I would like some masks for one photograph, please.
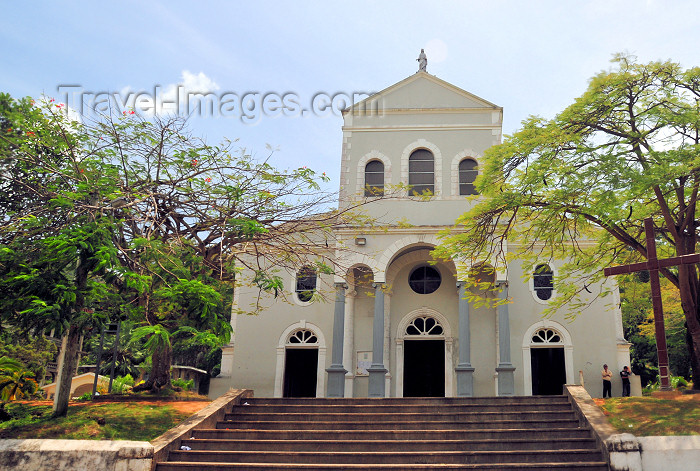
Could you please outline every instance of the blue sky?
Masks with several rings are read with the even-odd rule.
[[[45,94],[62,100],[59,85],[77,85],[70,91],[87,93],[116,92],[120,96],[153,95],[156,84],[165,95],[178,83],[191,90],[260,100],[264,94],[296,98],[300,108],[309,108],[314,96],[378,91],[416,72],[419,49],[426,48],[429,72],[504,108],[504,133],[513,133],[528,115],[554,116],[584,91],[589,77],[610,66],[609,61],[615,52],[630,52],[643,61],[672,59],[687,67],[700,66],[700,14],[695,1],[676,0],[512,1],[503,0],[450,2],[436,1],[271,2],[5,2],[0,20],[0,90],[19,96]],[[267,157],[267,143],[277,150],[270,161],[280,168],[307,166],[329,174],[337,187],[341,146],[341,118],[338,113],[252,113],[257,118],[244,122],[234,111],[225,116],[208,114],[191,119],[192,130],[213,143],[227,136],[259,158]]]

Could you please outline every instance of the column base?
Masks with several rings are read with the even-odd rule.
[[[376,397],[381,398],[386,397],[386,386],[385,377],[388,370],[381,365],[373,365],[367,370],[369,373],[369,397]]]
[[[514,374],[515,368],[510,364],[499,365],[496,369],[498,373],[498,392],[499,396],[514,396]]]
[[[331,397],[340,398],[344,397],[345,387],[345,375],[347,372],[342,365],[332,365],[325,370],[328,374],[326,397]]]
[[[457,397],[474,397],[473,386],[473,372],[476,370],[469,364],[465,364],[463,365],[459,365],[455,368],[457,383]]]

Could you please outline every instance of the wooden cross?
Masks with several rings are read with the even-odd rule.
[[[658,273],[660,268],[683,265],[700,263],[700,254],[695,254],[680,256],[659,260],[657,256],[655,239],[652,219],[647,217],[644,221],[647,249],[647,261],[633,264],[605,268],[603,273],[607,276],[637,272],[645,270],[649,270],[654,318],[657,352],[661,390],[670,390],[669,375],[669,364],[664,323],[660,284]]]

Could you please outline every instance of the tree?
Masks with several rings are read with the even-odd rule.
[[[651,292],[647,277],[643,274],[624,275],[619,277],[620,294],[623,323],[625,338],[632,343],[631,352],[631,368],[634,373],[641,376],[642,386],[654,381],[658,374],[658,362],[655,341],[655,335],[651,297]],[[685,329],[683,312],[681,306],[678,291],[668,280],[662,279],[661,284],[670,368],[673,374],[689,379],[690,371],[690,360],[685,338]]]
[[[17,100],[0,93],[0,196],[0,306],[1,320],[26,330],[41,332],[51,328],[64,336],[54,414],[66,414],[69,388],[81,332],[106,321],[105,299],[112,297],[112,305],[121,306],[111,315],[143,322],[155,336],[155,327],[165,325],[168,294],[178,298],[176,309],[190,317],[211,302],[207,286],[214,280],[230,283],[243,266],[251,269],[255,275],[253,281],[260,289],[279,293],[283,281],[274,273],[278,267],[298,267],[307,257],[334,246],[332,227],[340,217],[337,211],[320,212],[336,200],[334,195],[320,191],[318,180],[328,180],[304,167],[281,172],[264,161],[257,161],[244,151],[234,152],[230,141],[214,147],[188,133],[185,120],[175,117],[145,119],[131,112],[81,122],[68,120],[64,106],[49,100]],[[181,274],[174,272],[173,256],[179,251],[195,262]],[[165,376],[171,356],[154,356],[154,368]],[[186,324],[198,329],[217,329],[205,315],[199,325]],[[347,221],[355,207],[344,209]],[[207,315],[216,312],[221,321],[220,311],[206,308]],[[167,347],[167,341],[150,345]]]
[[[47,364],[55,359],[57,348],[54,342],[43,336],[20,335],[15,329],[7,328],[0,332],[0,357],[4,356],[17,361],[23,365],[33,373],[33,377],[39,381],[45,377]]]
[[[505,243],[517,243],[516,253],[509,255],[521,258],[528,269],[542,256],[567,260],[558,278],[558,296],[552,303],[552,311],[567,305],[573,313],[586,303],[580,293],[601,285],[600,296],[609,284],[595,285],[603,279],[602,267],[646,260],[643,218],[653,217],[660,257],[691,254],[697,251],[699,221],[697,204],[700,181],[700,68],[685,69],[673,62],[636,63],[634,57],[617,55],[612,70],[602,72],[591,79],[587,91],[570,106],[551,120],[533,116],[524,121],[522,129],[486,152],[484,173],[477,180],[477,187],[484,198],[458,221],[459,230],[447,237],[442,252],[447,255],[461,253],[472,259],[505,261]],[[700,387],[700,321],[698,297],[700,281],[697,265],[686,265],[679,268],[662,269],[661,274],[678,290],[683,310],[695,389]]]
[[[0,377],[0,388],[1,396],[3,401],[12,401],[22,397],[28,397],[35,393],[38,387],[37,383],[33,376],[33,372],[22,366],[22,367],[9,371]]]

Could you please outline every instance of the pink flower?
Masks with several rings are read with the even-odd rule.
[[[133,114],[132,115],[136,113],[132,110],[133,111],[129,111],[129,114]]]
[[[198,162],[196,159],[193,159],[191,162],[192,166],[196,166]]]
[[[56,100],[52,98],[50,101],[50,103],[52,103]]]
[[[34,136],[35,134],[35,133],[30,131],[30,132],[25,133],[29,136]]]
[[[205,182],[209,183],[211,182],[211,178],[209,177],[208,176],[205,180]]]

